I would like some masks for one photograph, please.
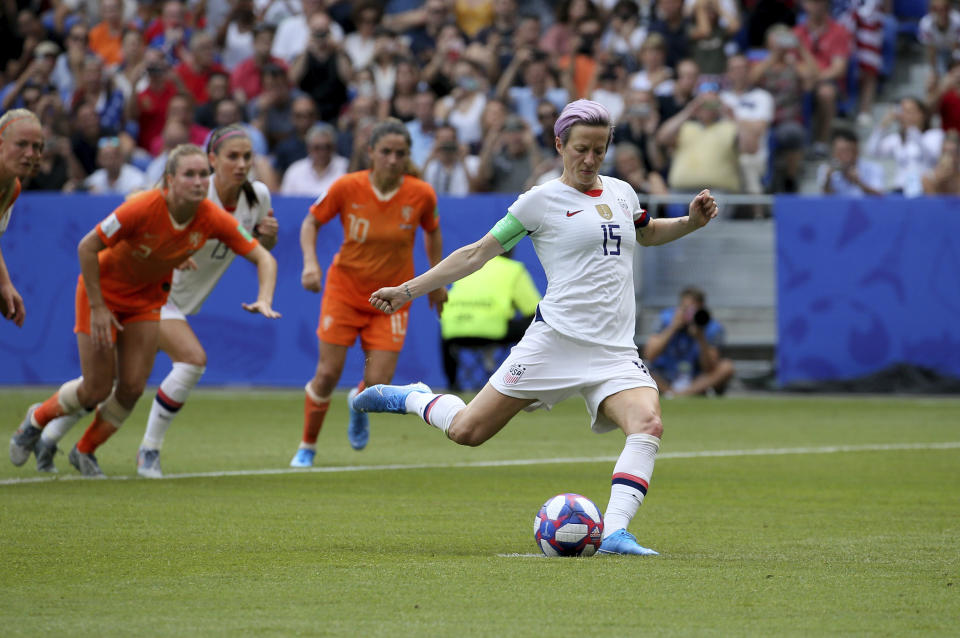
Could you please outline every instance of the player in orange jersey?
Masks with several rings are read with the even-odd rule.
[[[401,283],[414,274],[413,250],[417,226],[423,229],[426,253],[431,266],[442,259],[442,243],[434,191],[428,184],[409,174],[411,138],[406,128],[398,120],[387,120],[374,127],[367,150],[370,155],[371,169],[341,176],[312,206],[302,225],[300,235],[304,261],[301,284],[309,291],[320,292],[323,287],[321,269],[317,263],[316,242],[319,227],[339,215],[344,232],[344,240],[327,273],[318,329],[319,359],[314,377],[306,385],[304,425],[302,441],[290,465],[294,467],[308,467],[313,464],[317,440],[332,394],[341,376],[347,351],[359,337],[365,354],[364,379],[348,396],[348,407],[358,389],[392,378],[405,336],[408,313],[406,308],[393,315],[378,314],[367,302],[370,294],[388,282]],[[364,449],[369,436],[367,415],[351,410],[348,434],[353,449]],[[429,303],[439,314],[446,299],[446,290],[441,288],[429,294]]]
[[[86,477],[104,477],[92,452],[122,425],[145,387],[159,344],[161,308],[167,299],[174,269],[203,247],[208,238],[215,238],[257,265],[259,292],[257,302],[242,305],[246,310],[272,318],[280,317],[271,307],[276,277],[276,261],[237,220],[207,199],[210,171],[205,152],[193,145],[181,145],[171,151],[165,171],[163,188],[151,190],[126,201],[82,239],[77,249],[82,273],[76,290],[76,330],[82,377],[67,382],[42,404],[31,406],[10,444],[10,459],[16,465],[22,465],[32,452],[44,426],[55,418],[98,406],[94,420],[68,456],[70,462]]]
[[[42,128],[36,115],[25,109],[16,109],[6,112],[0,119],[0,237],[4,234],[10,219],[13,205],[21,190],[20,179],[29,176],[36,168],[41,157],[44,144]],[[23,324],[25,317],[23,300],[13,284],[0,250],[0,315],[12,321],[19,327]]]

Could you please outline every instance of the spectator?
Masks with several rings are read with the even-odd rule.
[[[124,31],[122,38],[122,62],[113,72],[114,85],[123,93],[126,102],[136,99],[137,94],[147,87],[145,47],[142,34],[138,30],[130,28]]]
[[[212,122],[211,130],[234,124],[241,126],[249,139],[254,153],[254,164],[256,168],[257,158],[269,155],[269,148],[263,134],[255,127],[244,121],[244,112],[238,101],[231,97],[225,97],[216,102]],[[269,185],[269,181],[260,179]]]
[[[589,99],[604,106],[610,114],[613,121],[618,121],[621,117],[625,108],[623,72],[622,68],[614,64],[606,64],[601,69],[596,78],[595,86],[590,94]]]
[[[666,65],[676,69],[680,61],[690,56],[690,44],[689,39],[690,21],[684,16],[683,5],[683,0],[657,0],[657,18],[652,21],[648,31],[652,34],[657,33],[663,36],[666,47]]]
[[[721,92],[720,97],[723,103],[731,110],[738,129],[739,158],[744,190],[747,194],[759,194],[763,192],[762,180],[768,169],[769,130],[774,114],[774,102],[772,97],[766,90],[750,86],[749,80],[748,61],[744,55],[734,55],[727,60],[726,78],[727,90]]]
[[[683,59],[677,65],[677,78],[673,84],[672,90],[668,95],[657,95],[657,109],[661,121],[666,121],[678,113],[692,101],[695,92],[700,83],[700,73],[698,65],[692,59]]]
[[[936,166],[929,172],[923,176],[923,190],[925,195],[960,195],[960,143],[956,129],[946,133],[942,146],[941,154]]]
[[[51,78],[59,49],[53,42],[45,41],[38,44],[34,49],[34,58],[15,80],[7,84],[0,93],[0,112],[4,112],[12,109],[25,107],[22,93],[27,86],[35,87],[43,95],[56,90]]]
[[[84,182],[85,188],[90,192],[96,194],[117,194],[124,195],[147,186],[144,173],[124,161],[123,152],[120,145],[120,140],[116,137],[104,137],[98,142],[97,164],[99,168],[90,175]]]
[[[330,124],[319,123],[312,126],[305,136],[308,153],[306,158],[293,162],[284,174],[280,190],[283,195],[302,195],[316,197],[326,192],[335,180],[346,173],[349,163],[348,159],[335,154],[336,142],[336,131]]]
[[[321,22],[318,17],[322,15],[325,19],[322,29],[327,31],[331,43],[339,47],[344,37],[343,29],[324,12],[324,0],[302,0],[303,12],[284,19],[278,26],[271,52],[273,56],[283,59],[286,63],[291,64],[309,48],[312,34],[319,30]]]
[[[415,60],[410,57],[402,57],[396,60],[395,69],[395,81],[392,95],[381,101],[381,110],[380,119],[392,117],[408,123],[418,117],[418,111],[416,103],[419,96],[420,78],[419,68]]]
[[[754,49],[767,47],[769,29],[775,25],[783,25],[789,28],[796,24],[797,14],[796,5],[798,0],[748,0],[743,3],[746,11],[747,31],[746,35],[748,48]]]
[[[437,35],[437,44],[430,59],[423,68],[422,76],[438,96],[447,96],[456,86],[457,76],[456,67],[462,61],[466,47],[465,39],[455,24],[449,24],[442,27]]]
[[[938,81],[931,82],[927,97],[927,103],[931,106],[931,110],[940,113],[941,127],[944,131],[960,131],[960,60],[954,60],[948,71],[940,77]]]
[[[472,41],[479,32],[493,24],[494,14],[494,8],[492,0],[460,0],[454,4],[455,17],[457,25]]]
[[[405,125],[411,136],[411,158],[416,165],[422,168],[425,164],[434,146],[435,135],[439,122],[434,114],[435,108],[435,96],[431,90],[425,89],[417,93],[414,101],[415,119],[408,121]]]
[[[643,156],[639,148],[630,142],[621,142],[614,147],[614,157],[613,176],[618,178],[628,183],[639,193],[647,193],[655,195],[669,195],[669,190],[661,175],[655,171],[648,171],[645,166]]]
[[[215,114],[217,106],[220,102],[229,96],[229,76],[224,72],[217,71],[211,74],[207,81],[206,92],[207,100],[196,107],[194,117],[196,122],[203,127],[210,129],[216,128],[215,121]]]
[[[435,142],[428,158],[423,166],[423,179],[431,185],[438,195],[465,196],[473,192],[480,161],[478,157],[470,154],[467,146],[458,143],[456,129],[449,125],[442,125],[436,129]]]
[[[529,14],[523,16],[519,13],[516,0],[493,0],[493,19],[490,25],[480,30],[474,37],[474,41],[484,45],[497,59],[499,68],[504,69],[508,66],[515,52],[519,51],[521,47],[515,47],[514,38],[520,24]],[[531,43],[534,47],[539,39],[539,18],[533,16],[536,26],[536,35]]]
[[[726,69],[726,49],[727,41],[736,35],[741,27],[735,6],[732,13],[728,13],[730,6],[721,0],[694,0],[693,16],[695,21],[689,32],[690,57],[695,61],[703,74],[711,76],[720,76]]]
[[[154,21],[146,30],[144,37],[149,47],[162,51],[169,65],[174,65],[183,59],[187,52],[187,43],[192,39],[193,31],[187,26],[186,17],[186,8],[180,0],[166,0],[162,6],[160,18]]]
[[[23,190],[48,191],[73,191],[77,184],[71,179],[71,175],[81,170],[72,166],[75,162],[71,152],[70,140],[66,137],[55,135],[51,128],[44,126],[44,133],[45,143],[42,156],[36,169],[23,183]]]
[[[452,93],[437,102],[436,111],[437,119],[448,122],[457,129],[457,137],[463,143],[472,144],[481,142],[480,131],[480,119],[486,104],[486,80],[479,65],[463,57],[454,66],[454,75],[457,84]]]
[[[881,122],[871,133],[866,144],[866,155],[870,157],[892,159],[896,164],[896,175],[893,186],[894,190],[908,196],[915,196],[922,193],[922,176],[934,167],[940,157],[943,138],[943,130],[930,127],[929,118],[924,103],[917,98],[905,98],[900,101],[899,106],[888,111]]]
[[[411,52],[422,64],[426,64],[432,60],[438,48],[440,33],[443,27],[452,22],[453,18],[446,0],[426,0],[423,4],[423,23],[419,26],[410,29],[406,34],[409,40],[409,47]]]
[[[122,0],[100,0],[100,13],[101,21],[90,29],[88,39],[89,49],[98,56],[108,68],[113,69],[120,65],[123,60],[123,47],[122,43],[124,31],[123,11]]]
[[[302,95],[294,98],[291,108],[291,117],[293,125],[294,134],[281,141],[275,146],[273,154],[274,160],[274,167],[279,174],[283,175],[294,162],[307,157],[306,134],[317,121],[315,105],[311,97]]]
[[[679,304],[675,307],[666,309],[661,313],[659,330],[648,338],[643,350],[643,356],[661,392],[666,396],[682,396],[705,395],[710,391],[721,395],[734,374],[733,361],[721,357],[720,350],[724,337],[724,327],[711,316],[705,305],[705,294],[699,289],[691,286],[684,289],[680,294]]]
[[[47,31],[39,16],[29,9],[23,9],[16,13],[16,25],[11,27],[14,32],[15,37],[10,38],[9,43],[5,41],[0,42],[0,47],[9,46],[11,50],[9,57],[0,56],[0,60],[7,60],[4,68],[0,68],[0,72],[5,72],[8,78],[16,77],[25,71],[36,56],[36,49],[39,44],[56,36]],[[0,24],[8,25],[8,20],[2,20]],[[8,8],[9,2],[4,8]],[[4,16],[10,16],[6,12]]]
[[[261,23],[254,28],[253,45],[253,55],[239,62],[230,75],[231,90],[235,97],[243,104],[258,97],[262,91],[261,74],[264,67],[269,63],[287,70],[286,62],[277,57],[272,56],[270,52],[276,30],[275,26],[269,24]]]
[[[190,94],[196,104],[203,104],[208,101],[207,84],[213,74],[222,74],[229,77],[227,70],[215,60],[215,44],[214,37],[207,32],[199,31],[194,33],[189,42],[189,56],[184,56],[183,60],[174,68],[174,72],[178,75],[183,85]]]
[[[374,54],[369,67],[372,74],[377,98],[383,104],[389,104],[392,97],[394,97],[397,78],[397,43],[393,33],[383,28],[379,28],[375,31],[374,46]],[[408,95],[412,95],[412,89],[408,83],[406,89]]]
[[[588,95],[597,72],[599,60],[608,58],[602,50],[600,39],[603,31],[603,26],[598,17],[588,16],[579,21],[576,26],[576,32],[573,40],[572,53],[559,59],[558,66],[563,72],[563,83],[571,95],[571,99],[579,99]]]
[[[365,0],[356,4],[353,9],[353,20],[356,30],[346,35],[343,41],[342,50],[348,57],[354,70],[358,70],[370,66],[374,57],[376,33],[382,17],[382,10],[379,3]]]
[[[541,154],[547,157],[552,157],[555,152],[555,139],[554,126],[559,114],[559,109],[552,103],[546,100],[542,100],[537,107],[537,120],[539,125],[540,133],[535,137]]]
[[[648,35],[646,27],[641,23],[639,5],[633,0],[618,0],[609,14],[609,25],[604,38],[604,46],[615,59],[623,60],[630,64],[636,52],[640,50]],[[630,70],[634,70],[631,65]]]
[[[795,27],[794,32],[799,40],[801,47],[811,55],[816,63],[813,129],[814,149],[816,153],[822,155],[826,153],[826,143],[835,117],[837,113],[840,97],[845,94],[845,85],[852,45],[852,37],[847,29],[830,18],[829,5],[828,0],[804,0],[803,4],[807,16],[805,22]]]
[[[839,127],[833,134],[830,162],[819,165],[817,176],[817,182],[822,193],[856,197],[867,195],[882,195],[884,191],[884,175],[883,168],[874,163],[859,157],[858,139],[855,133]]]
[[[788,26],[781,24],[772,25],[766,35],[769,55],[749,70],[749,84],[767,90],[774,100],[773,129],[775,156],[772,188],[773,192],[797,192],[803,158],[803,148],[808,135],[803,123],[802,106],[805,92],[814,86],[817,70],[815,61],[809,51],[799,45],[799,40]]]
[[[64,104],[70,104],[86,58],[91,54],[88,44],[88,31],[84,23],[78,22],[71,26],[64,41],[65,45],[65,51],[58,55],[51,77],[51,82],[57,87]]]
[[[495,135],[484,138],[483,148],[480,155],[480,165],[478,173],[477,184],[483,186],[484,190],[505,193],[518,193],[528,189],[527,183],[533,175],[539,163],[539,153],[531,131],[524,120],[516,115],[510,115],[506,120],[502,129]]]
[[[474,273],[454,283],[450,290],[441,320],[441,347],[444,370],[450,391],[460,391],[458,349],[463,348],[482,348],[485,376],[492,374],[498,362],[493,362],[491,350],[497,346],[508,347],[518,342],[532,321],[541,297],[527,269],[521,262],[511,259],[509,253],[495,257]]]
[[[502,74],[496,88],[496,95],[512,104],[513,111],[525,119],[535,134],[539,135],[542,129],[537,117],[537,106],[543,99],[554,105],[556,109],[562,109],[570,99],[566,88],[556,86],[551,74],[546,55],[541,52],[528,49],[518,51]],[[518,75],[522,76],[522,86],[514,86]]]
[[[100,122],[102,134],[118,135],[122,130],[124,122],[125,101],[123,92],[115,87],[112,78],[112,74],[104,78],[103,63],[99,57],[92,54],[87,56],[81,69],[78,85],[74,93],[70,108],[74,111],[81,102],[91,102],[95,104]]]
[[[262,86],[262,93],[248,105],[248,115],[251,122],[266,138],[269,148],[273,149],[278,143],[294,134],[295,130],[292,121],[292,103],[295,96],[291,92],[287,77],[282,68],[268,64],[263,70],[261,78]]]
[[[599,15],[598,7],[590,0],[561,0],[557,7],[555,21],[546,31],[541,38],[539,48],[549,56],[554,59],[570,55],[574,53],[572,45],[576,31],[576,26],[584,18]]]
[[[883,69],[884,24],[886,19],[886,5],[889,0],[859,0],[853,4],[847,17],[853,35],[855,54],[858,66],[859,100],[857,122],[860,127],[869,128],[873,123],[872,111],[877,90],[878,78]]]
[[[630,77],[629,85],[631,89],[653,91],[654,95],[663,96],[670,95],[674,90],[673,70],[665,64],[666,58],[666,41],[661,33],[650,33],[646,38],[640,48],[638,56],[642,68]]]
[[[315,12],[310,19],[310,38],[305,50],[297,56],[289,71],[289,77],[291,82],[313,98],[318,111],[319,119],[330,122],[335,120],[347,102],[347,84],[352,76],[348,59],[340,51],[332,36],[332,23],[329,17],[321,12]]]
[[[181,122],[188,130],[189,142],[202,148],[211,130],[196,123],[194,117],[195,109],[189,96],[185,94],[176,94],[169,102],[167,112],[167,120],[175,120]],[[158,139],[150,150],[152,156],[158,154],[162,148],[162,139]]]
[[[167,120],[162,133],[163,149],[148,165],[145,171],[146,189],[160,184],[166,167],[166,163],[170,152],[179,145],[189,143],[189,129],[181,122],[177,120]]]
[[[737,193],[741,190],[738,156],[737,126],[724,112],[723,105],[716,92],[716,85],[706,84],[695,98],[676,115],[663,123],[657,134],[658,143],[674,150],[668,176],[668,183],[671,190],[685,192],[697,192],[704,188],[708,188],[715,192]]]
[[[178,84],[170,70],[166,57],[157,49],[148,49],[145,54],[145,59],[148,83],[146,87],[137,94],[136,98],[127,102],[127,121],[137,121],[139,130],[138,145],[142,148],[149,150],[155,146],[160,137],[167,118],[167,111],[169,103],[178,92]]]
[[[257,24],[253,0],[232,0],[231,12],[216,30],[215,41],[217,47],[221,54],[221,62],[228,72],[233,72],[241,62],[251,57],[255,52],[254,39],[255,41]]]
[[[917,36],[920,43],[924,45],[931,73],[931,78],[934,82],[953,65],[960,40],[960,12],[947,0],[930,0],[927,14],[920,20]]]
[[[667,161],[663,151],[656,141],[656,133],[661,122],[654,95],[648,90],[632,89],[627,94],[624,114],[614,130],[613,142],[618,145],[626,141],[634,146],[640,154],[645,172],[663,173],[667,167]]]
[[[104,137],[101,133],[100,123],[94,103],[81,103],[73,113],[73,123],[71,141],[71,147],[72,153],[81,171],[76,177],[82,179],[93,173],[97,167],[97,154],[99,140]]]

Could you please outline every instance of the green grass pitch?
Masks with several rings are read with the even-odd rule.
[[[878,636],[956,635],[960,621],[960,399],[777,397],[665,401],[665,435],[647,501],[631,527],[642,544],[660,550],[661,557],[537,558],[532,519],[546,498],[564,491],[580,492],[606,507],[613,460],[622,448],[622,435],[589,433],[583,402],[570,400],[551,412],[522,413],[496,438],[476,449],[460,448],[413,416],[373,416],[370,447],[358,454],[347,444],[345,395],[337,394],[319,442],[316,471],[287,470],[301,430],[302,392],[196,392],[169,432],[162,459],[166,480],[135,479],[134,459],[151,397],[148,392],[124,428],[97,453],[106,474],[131,480],[62,480],[75,474],[62,453],[56,456],[61,479],[35,482],[34,458],[21,469],[0,461],[0,634],[7,636],[531,636],[535,635]],[[13,432],[29,403],[45,398],[49,391],[0,391],[3,437]],[[65,437],[67,450],[79,437],[85,421]]]

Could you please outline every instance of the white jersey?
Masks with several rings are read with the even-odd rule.
[[[529,233],[548,280],[547,292],[539,304],[541,317],[553,329],[570,338],[597,344],[634,348],[635,315],[636,311],[633,272],[633,253],[637,244],[635,225],[645,214],[632,187],[617,178],[601,176],[603,191],[598,197],[585,194],[554,179],[521,195],[508,209]]]
[[[194,314],[198,311],[236,255],[224,244],[218,240],[211,239],[192,256],[198,267],[198,270],[175,270],[169,299],[186,315]],[[256,224],[268,215],[271,209],[271,201],[269,189],[262,183],[257,181],[252,183],[259,202],[251,208],[244,193],[240,193],[236,209],[232,213],[248,232],[252,233]],[[210,179],[208,199],[218,206],[223,208],[215,187],[214,180]]]

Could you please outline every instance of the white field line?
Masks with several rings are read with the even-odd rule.
[[[565,457],[534,459],[497,460],[455,463],[395,464],[316,467],[303,469],[285,468],[168,474],[163,479],[209,478],[317,473],[332,473],[405,470],[481,468],[573,463],[616,462],[617,456],[599,456],[595,457]],[[680,452],[667,452],[658,454],[657,460],[758,456],[771,456],[869,452],[880,451],[941,450],[960,449],[960,441],[946,442],[931,442],[780,448],[769,448],[726,450],[711,450]],[[39,476],[20,478],[0,479],[0,486],[59,481],[84,480],[81,475],[70,474],[62,476]],[[108,480],[124,480],[137,479],[137,475],[112,475]]]

